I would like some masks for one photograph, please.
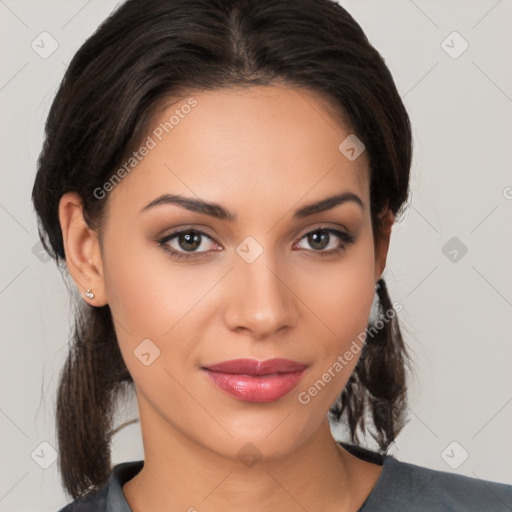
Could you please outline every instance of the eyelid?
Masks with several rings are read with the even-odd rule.
[[[298,238],[294,245],[298,243],[308,235],[317,232],[321,231],[329,233],[329,235],[333,235],[341,241],[341,246],[337,249],[345,248],[355,242],[356,236],[352,234],[347,230],[343,230],[327,226],[321,226],[316,228],[310,229],[300,236]],[[322,254],[327,255],[331,253],[336,250],[331,249],[327,251],[325,250],[318,251],[310,250],[307,251],[310,252],[321,255]]]
[[[348,234],[351,232],[344,224],[339,224],[329,225],[329,223],[325,223],[319,222],[319,225],[312,228],[308,227],[301,231],[302,234],[298,235],[297,240],[301,239],[306,235],[312,232],[323,230],[328,231],[333,231],[344,232]]]
[[[186,233],[193,232],[198,234],[202,237],[208,238],[211,241],[220,246],[213,237],[206,232],[201,229],[195,227],[189,226],[181,226],[183,227],[177,228],[170,233],[166,235],[158,237],[158,244],[163,245],[169,241],[177,237],[182,233]],[[208,251],[200,251],[202,252],[190,253],[191,254],[200,254]]]

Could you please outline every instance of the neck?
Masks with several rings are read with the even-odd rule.
[[[360,507],[372,489],[380,473],[381,466],[362,461],[339,446],[333,438],[327,418],[325,418],[313,435],[291,452],[282,457],[242,463],[237,456],[227,457],[214,452],[166,424],[167,428],[157,427],[154,421],[142,424],[145,458],[144,467],[135,477],[123,486],[123,491],[133,512],[140,512],[144,510],[222,511],[238,511],[255,512],[281,510],[292,510],[353,511]]]

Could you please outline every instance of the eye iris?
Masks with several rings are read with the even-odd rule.
[[[328,241],[329,237],[329,233],[325,231],[317,231],[308,235],[308,241],[311,245],[313,247],[316,249],[323,249],[326,247],[326,243],[324,242]],[[318,243],[321,246],[317,246]]]
[[[187,250],[193,250],[200,246],[201,236],[199,233],[191,232],[185,232],[187,233],[180,234],[178,238],[180,248]],[[188,246],[188,247],[183,244],[182,241],[185,241],[185,244],[192,244],[192,247]]]

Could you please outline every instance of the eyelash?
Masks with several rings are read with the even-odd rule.
[[[191,253],[189,254],[169,248],[168,244],[166,243],[183,233],[195,233],[205,237],[213,241],[211,237],[202,231],[190,228],[182,228],[184,229],[177,230],[159,240],[158,241],[158,245],[174,259],[179,260],[185,260],[201,258],[207,256],[199,256],[197,255],[207,253],[210,251],[204,251],[197,253]],[[318,251],[312,250],[310,251],[321,257],[326,256],[331,256],[342,252],[355,241],[355,237],[345,232],[326,227],[320,227],[306,233],[299,239],[299,241],[313,233],[322,232],[333,234],[341,239],[344,245],[329,251]]]

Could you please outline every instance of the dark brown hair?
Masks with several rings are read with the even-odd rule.
[[[387,66],[354,19],[340,5],[329,0],[128,0],[113,12],[77,52],[66,71],[47,118],[44,141],[32,194],[42,243],[65,273],[66,269],[62,234],[58,216],[59,201],[64,192],[75,191],[82,196],[85,221],[100,234],[108,199],[98,199],[93,191],[104,184],[141,140],[155,111],[165,99],[181,97],[193,91],[213,90],[225,87],[282,84],[314,92],[330,104],[333,118],[343,120],[365,145],[370,165],[370,199],[374,238],[382,232],[378,214],[389,207],[395,215],[401,212],[407,199],[412,151],[412,137],[409,118]],[[60,377],[56,412],[60,470],[65,490],[74,497],[105,484],[111,472],[110,444],[113,433],[113,412],[120,393],[134,384],[120,353],[109,306],[93,307],[78,300],[68,357]],[[357,431],[370,432],[384,452],[404,426],[406,405],[406,365],[410,364],[396,315],[365,343],[359,362],[331,412],[335,421],[346,417],[352,442],[359,442]],[[378,288],[381,315],[393,308],[383,279]],[[372,429],[364,423],[366,413],[371,413]]]

